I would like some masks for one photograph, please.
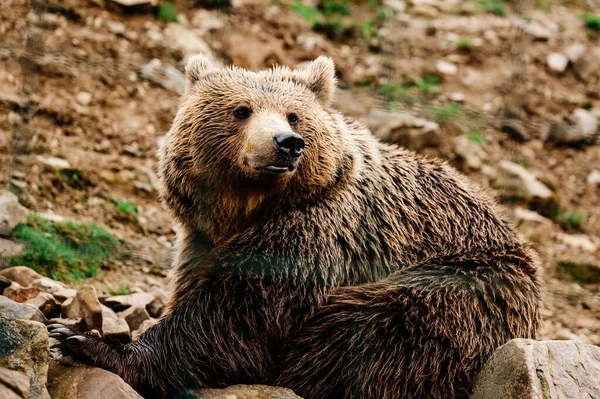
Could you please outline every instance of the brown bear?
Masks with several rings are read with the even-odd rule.
[[[218,69],[202,56],[195,56],[187,66],[187,90],[160,154],[159,174],[163,185],[162,197],[181,226],[174,265],[176,272],[173,298],[162,320],[129,345],[111,345],[92,335],[58,325],[50,326],[51,336],[59,338],[62,351],[116,373],[147,398],[183,397],[193,388],[256,383],[286,386],[305,398],[466,398],[476,375],[493,350],[512,338],[533,338],[540,321],[540,295],[533,252],[501,216],[494,203],[446,163],[378,142],[362,124],[346,119],[331,107],[336,82],[332,60],[322,56],[300,71],[279,67],[257,73],[234,67]]]

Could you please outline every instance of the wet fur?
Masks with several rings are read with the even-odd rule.
[[[177,248],[174,296],[163,319],[128,346],[111,346],[93,337],[63,340],[63,350],[116,373],[149,399],[184,395],[192,387],[222,387],[239,383],[264,383],[289,387],[305,399],[342,398],[465,398],[478,371],[495,348],[513,338],[532,338],[539,324],[539,294],[534,254],[501,216],[494,203],[445,163],[377,142],[363,125],[345,119],[329,106],[335,83],[331,61],[321,58],[301,72],[282,68],[254,73],[235,68],[217,69],[201,56],[188,64],[188,89],[161,154],[160,175],[163,182],[163,198],[182,227]],[[305,137],[306,147],[295,173],[277,180],[266,180],[241,165],[240,156],[246,147],[244,125],[230,118],[233,107],[246,101],[256,111],[297,112],[301,119],[296,131]]]

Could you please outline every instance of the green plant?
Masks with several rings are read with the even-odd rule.
[[[115,295],[128,295],[131,293],[131,289],[129,285],[120,285],[116,290],[109,288],[108,291],[109,294],[114,296]]]
[[[470,50],[471,46],[471,40],[468,38],[460,38],[457,42],[457,49],[465,51]]]
[[[136,205],[131,202],[126,200],[127,201],[116,202],[115,205],[116,209],[122,213],[126,215],[137,215],[138,213],[138,209]]]
[[[433,118],[439,123],[444,123],[450,120],[464,115],[464,110],[459,104],[455,103],[450,103],[440,106],[431,106],[426,108],[426,112],[429,116]]]
[[[600,31],[600,15],[596,15],[588,13],[584,13],[581,17],[583,20],[585,24],[586,28],[590,29],[591,30]]]
[[[373,21],[367,21],[358,25],[358,28],[361,34],[361,37],[367,44],[371,42],[376,33],[375,30],[375,22]]]
[[[486,11],[487,11],[493,14],[501,16],[506,16],[506,9],[504,5],[505,1],[506,0],[482,0],[480,3]]]
[[[536,7],[543,11],[547,13],[551,11],[552,6],[548,3],[544,1],[537,1],[536,3]]]
[[[485,137],[479,130],[475,130],[466,136],[469,141],[479,144],[481,146],[485,145],[486,139],[485,141]]]
[[[580,229],[585,222],[586,218],[586,215],[582,213],[567,213],[559,212],[557,217],[560,225],[565,228]]]
[[[157,16],[161,21],[168,22],[178,22],[177,14],[177,10],[176,6],[172,3],[167,1],[160,4],[157,9]]]
[[[419,78],[413,80],[416,88],[421,92],[427,95],[436,95],[440,93],[439,84],[439,78],[431,74],[427,74],[423,79]]]
[[[530,164],[530,162],[528,158],[527,157],[523,157],[525,158],[521,159],[520,163],[525,169],[529,168]]]
[[[319,10],[315,7],[310,6],[305,4],[301,1],[297,1],[289,5],[292,10],[298,14],[309,23],[314,27],[317,24],[321,21],[323,16]]]
[[[406,87],[394,82],[382,84],[377,87],[377,90],[387,103],[400,101],[401,102],[411,102],[411,98]]]
[[[33,214],[29,216],[28,224],[18,224],[14,230],[16,240],[24,245],[24,252],[8,260],[8,265],[25,265],[44,275],[48,276],[54,279],[80,282],[87,278],[93,277],[98,273],[101,263],[110,259],[113,253],[119,244],[118,240],[103,228],[95,224],[79,224],[72,222],[54,222]]]

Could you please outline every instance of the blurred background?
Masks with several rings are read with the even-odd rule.
[[[335,60],[340,81],[335,104],[340,111],[368,125],[377,137],[421,153],[446,159],[503,204],[507,215],[538,250],[546,305],[540,339],[576,339],[600,346],[600,2],[544,0],[368,0],[256,1],[248,0],[3,0],[0,22],[0,189],[13,192],[30,212],[28,219],[0,238],[0,266],[23,265],[75,287],[90,281],[102,296],[145,291],[166,301],[169,263],[175,235],[169,215],[157,199],[156,152],[174,117],[185,81],[183,71],[187,58],[201,52],[222,65],[235,64],[255,71],[278,63],[298,67],[324,53]]]

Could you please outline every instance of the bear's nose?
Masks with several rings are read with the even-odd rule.
[[[274,136],[273,140],[275,148],[280,152],[288,155],[292,158],[298,158],[302,153],[305,144],[303,137],[295,133],[289,132],[285,132],[283,133],[279,133]]]

